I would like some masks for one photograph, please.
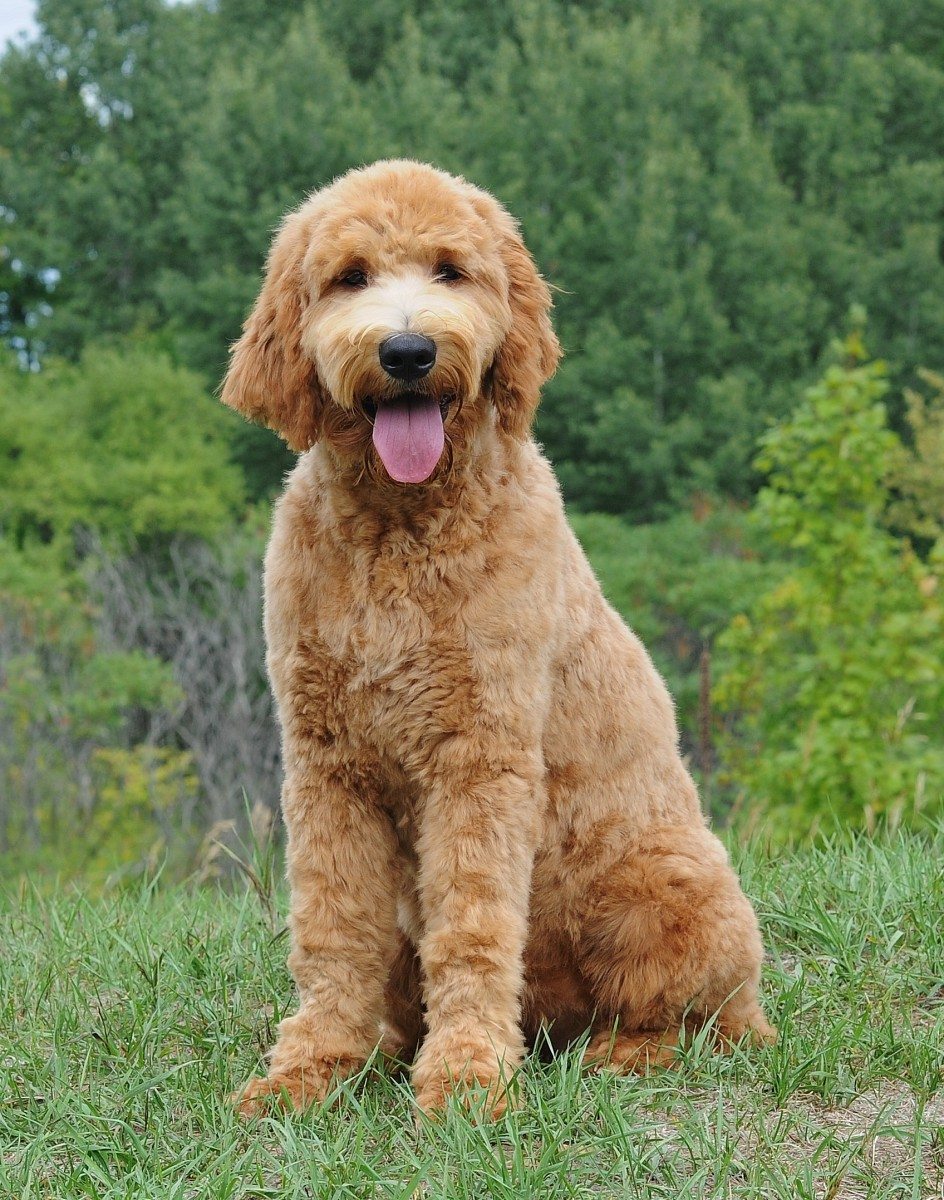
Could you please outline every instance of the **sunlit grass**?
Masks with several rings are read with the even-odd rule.
[[[575,1052],[548,1063],[530,1060],[520,1075],[522,1105],[494,1125],[478,1124],[457,1110],[436,1126],[417,1120],[408,1084],[372,1067],[344,1086],[332,1108],[247,1124],[235,1117],[226,1096],[255,1070],[292,995],[284,937],[257,893],[152,885],[87,899],[73,888],[49,898],[24,885],[6,887],[0,922],[0,1196],[28,1200],[50,1197],[130,1198],[383,1197],[650,1197],[683,1198],[926,1197],[939,1195],[944,1173],[944,870],[944,833],[842,841],[781,857],[758,851],[738,852],[742,877],[759,910],[769,949],[763,994],[782,1039],[774,1047],[719,1056],[698,1039],[686,1048],[680,1068],[639,1080],[584,1073]]]

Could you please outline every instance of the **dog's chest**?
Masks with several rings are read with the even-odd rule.
[[[372,570],[361,569],[345,577],[336,574],[325,582],[317,599],[316,609],[320,635],[335,657],[366,685],[399,673],[418,657],[424,656],[438,629],[449,623],[448,590],[406,564],[400,565],[381,562]]]
[[[374,691],[398,680],[419,663],[423,663],[428,671],[436,666],[430,660],[429,647],[434,631],[427,615],[412,601],[401,601],[391,605],[377,605],[360,599],[351,603],[342,620],[325,622],[323,636],[333,655],[345,666],[349,690],[364,689]]]
[[[320,701],[334,712],[348,739],[401,750],[420,729],[426,734],[454,726],[459,717],[456,697],[468,695],[477,670],[466,645],[466,623],[459,619],[460,604],[449,581],[432,571],[382,563],[373,571],[345,578],[335,575],[323,581],[314,605],[315,639],[319,653],[329,660],[322,676],[325,692]]]

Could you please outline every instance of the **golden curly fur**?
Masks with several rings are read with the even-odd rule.
[[[504,1078],[542,1027],[558,1045],[590,1030],[588,1057],[626,1071],[671,1059],[680,1028],[715,1015],[719,1041],[773,1036],[756,999],[762,950],[756,919],[717,839],[707,830],[693,782],[680,759],[671,698],[641,644],[606,602],[566,519],[552,470],[528,433],[541,389],[561,353],[549,319],[551,299],[511,217],[491,196],[459,179],[413,161],[388,161],[348,173],[288,216],[275,239],[260,296],[234,349],[221,398],[235,409],[276,429],[301,455],[277,508],[266,563],[266,630],[269,668],[283,733],[292,945],[289,963],[298,986],[300,1009],[281,1023],[267,1078],[251,1082],[241,1097],[246,1112],[276,1094],[296,1105],[324,1098],[334,1080],[359,1068],[379,1044],[415,1059],[412,1076],[420,1106],[436,1110],[451,1092],[482,1083],[496,1112],[505,1104]],[[378,343],[405,329],[436,341],[436,366],[417,388],[443,402],[446,447],[430,479],[418,485],[393,482],[372,444],[371,414],[404,391],[379,365]]]

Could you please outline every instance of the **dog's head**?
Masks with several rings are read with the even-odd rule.
[[[509,437],[527,437],[542,385],[554,371],[560,350],[549,320],[550,292],[522,241],[514,220],[489,194],[429,166],[407,161],[385,161],[351,172],[313,196],[284,220],[270,251],[263,288],[233,351],[221,398],[227,405],[277,430],[294,450],[304,450],[323,438],[341,458],[357,460],[401,483],[418,483],[432,477],[442,465],[446,440],[457,454],[493,407],[499,428]]]

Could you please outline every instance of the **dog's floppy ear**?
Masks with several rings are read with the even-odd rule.
[[[561,348],[550,321],[552,302],[549,286],[538,272],[535,263],[523,242],[516,221],[490,197],[489,218],[499,233],[501,254],[509,280],[509,300],[512,316],[512,326],[499,349],[491,369],[490,380],[491,397],[498,413],[500,427],[514,437],[522,439],[528,436],[540,396],[540,388],[554,373],[561,354]]]
[[[314,364],[303,352],[301,342],[305,298],[301,269],[307,242],[305,227],[296,213],[287,217],[276,237],[267,260],[265,280],[254,307],[244,325],[242,335],[232,348],[229,367],[221,391],[221,401],[244,415],[277,431],[292,449],[300,452],[311,447],[320,435],[323,399]]]

